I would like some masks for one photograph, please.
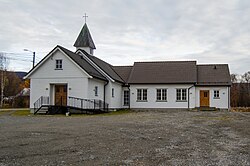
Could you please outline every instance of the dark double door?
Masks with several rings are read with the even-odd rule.
[[[55,85],[55,105],[58,106],[67,106],[67,85]]]

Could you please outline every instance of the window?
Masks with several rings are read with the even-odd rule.
[[[57,59],[56,62],[56,69],[62,69],[62,60],[61,59]]]
[[[219,90],[214,90],[214,98],[218,98],[216,99],[220,98],[219,94]]]
[[[126,90],[124,92],[124,106],[129,106],[129,92],[130,91]]]
[[[167,89],[156,89],[156,100],[159,101],[167,101]]]
[[[114,88],[112,88],[112,97],[114,97]]]
[[[186,101],[187,99],[187,89],[176,89],[176,100],[179,101]]]
[[[147,89],[137,89],[137,101],[147,101]]]
[[[98,96],[98,86],[95,86],[94,93],[95,91],[95,96]]]

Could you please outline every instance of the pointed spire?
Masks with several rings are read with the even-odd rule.
[[[87,47],[91,48],[92,49],[96,49],[95,45],[92,38],[86,23],[85,23],[79,35],[78,36],[77,40],[75,42],[74,47],[78,48]]]

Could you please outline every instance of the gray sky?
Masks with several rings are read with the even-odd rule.
[[[236,73],[241,74],[250,70],[250,0],[244,0],[163,0],[65,0],[0,0],[0,52],[15,53],[7,55],[18,60],[10,60],[10,70],[28,71],[32,65],[31,61],[32,59],[31,53],[22,51],[26,48],[37,52],[37,60],[41,59],[58,44],[75,52],[73,45],[84,23],[83,15],[86,12],[88,16],[87,23],[97,48],[95,51],[96,56],[114,65],[132,65],[134,61],[183,60],[197,60],[198,64],[211,63],[228,63],[230,68],[231,73]],[[25,62],[20,60],[29,60],[29,62]]]

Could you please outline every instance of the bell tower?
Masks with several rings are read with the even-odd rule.
[[[77,49],[81,49],[85,51],[91,55],[95,54],[94,53],[94,49],[96,49],[94,42],[92,38],[89,30],[86,23],[86,17],[89,17],[87,16],[86,16],[86,12],[84,17],[83,15],[84,18],[85,16],[85,23],[74,44],[74,48],[75,46],[77,51]]]

